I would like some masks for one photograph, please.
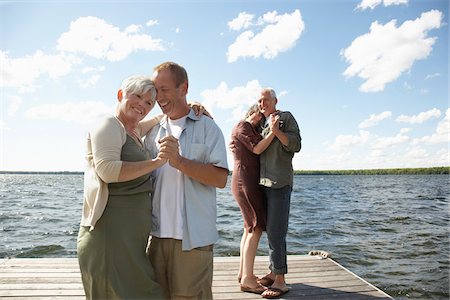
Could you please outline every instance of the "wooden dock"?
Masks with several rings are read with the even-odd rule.
[[[15,258],[11,259],[0,259],[0,298],[13,300],[24,299],[34,300],[39,299],[84,299],[84,293],[81,281],[77,259],[73,258]],[[393,299],[388,295],[343,267],[330,258],[322,259],[318,256],[300,255],[289,255],[288,260],[289,273],[285,276],[290,290],[282,299]],[[260,295],[240,292],[237,280],[237,272],[239,264],[239,257],[214,257],[213,295],[215,299],[261,299]],[[268,256],[258,256],[255,262],[255,274],[262,277],[267,271]]]

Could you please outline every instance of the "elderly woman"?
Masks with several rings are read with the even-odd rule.
[[[260,135],[261,122],[265,120],[264,115],[259,111],[257,103],[249,108],[244,120],[241,120],[232,130],[230,146],[234,156],[234,166],[231,185],[233,195],[237,203],[240,208],[244,223],[244,229],[240,245],[240,267],[238,276],[238,280],[240,284],[241,291],[260,294],[266,289],[257,282],[257,278],[254,274],[254,262],[260,238],[266,227],[266,207],[263,193],[259,184],[260,166],[259,155],[269,146],[275,136],[271,133],[264,138]]]
[[[153,188],[150,172],[167,162],[159,156],[152,160],[145,149],[141,137],[160,120],[160,116],[140,123],[155,105],[156,91],[152,81],[146,76],[133,76],[124,80],[117,94],[118,102],[115,115],[108,117],[95,128],[89,132],[87,140],[87,157],[88,165],[85,173],[83,209],[77,245],[77,249],[83,284],[87,299],[111,299],[115,298],[128,299],[134,298],[159,299],[163,297],[160,286],[156,283],[153,268],[145,252],[151,225],[151,195]]]

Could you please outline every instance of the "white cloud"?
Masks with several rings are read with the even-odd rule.
[[[209,90],[205,90],[200,94],[204,100],[202,103],[208,110],[213,110],[213,107],[216,106],[222,109],[234,109],[233,114],[230,121],[241,120],[249,106],[256,103],[260,92],[262,88],[258,80],[253,80],[248,82],[245,86],[238,86],[230,89],[225,82],[221,82],[217,88]]]
[[[22,102],[22,98],[18,96],[14,95],[7,95],[6,98],[6,102],[8,103],[8,107],[7,112],[8,116],[14,116],[20,107],[20,106]]]
[[[105,66],[100,66],[98,67],[86,67],[81,70],[82,75],[83,74],[92,74],[87,78],[78,80],[79,85],[83,88],[86,88],[90,86],[94,86],[98,81],[100,78],[100,73],[106,70]]]
[[[405,159],[409,160],[414,159],[422,159],[427,157],[428,155],[428,153],[422,148],[417,146],[408,150],[405,154]]]
[[[441,111],[435,108],[425,112],[422,112],[417,115],[410,116],[404,115],[400,115],[400,116],[396,118],[396,122],[402,122],[412,124],[419,124],[424,122],[432,118],[439,118],[441,115]]]
[[[81,70],[81,74],[82,72],[83,74],[95,72],[95,73],[99,72],[103,72],[106,69],[105,66],[101,66],[96,68],[94,67],[86,67]]]
[[[436,152],[434,163],[433,165],[438,166],[449,166],[450,164],[450,160],[449,149],[447,148],[443,148]]]
[[[410,90],[414,89],[412,88],[414,87],[407,82],[404,82],[403,87],[404,85],[405,89]]]
[[[441,76],[441,74],[439,73],[435,73],[433,74],[428,74],[425,78],[426,80]]]
[[[398,145],[406,143],[410,139],[408,135],[404,135],[410,131],[410,129],[408,128],[402,128],[399,133],[395,136],[391,137],[380,137],[376,139],[372,145],[372,149],[384,149]]]
[[[175,30],[176,33],[180,33],[180,28],[178,26]]]
[[[146,26],[149,27],[156,25],[157,25],[159,24],[157,20],[150,20],[146,22]]]
[[[421,138],[415,139],[413,142],[414,145],[425,143],[428,144],[449,143],[450,141],[450,109],[447,109],[445,117],[438,124],[435,133],[429,136],[425,136]]]
[[[363,10],[368,9],[368,8],[373,9],[377,6],[383,2],[384,6],[397,5],[404,4],[408,4],[408,0],[362,0],[360,4],[357,7],[357,9]]]
[[[382,0],[364,0],[357,6],[357,8],[362,10],[369,9],[367,8],[373,9],[377,6],[382,3]]]
[[[0,64],[2,67],[0,70],[0,86],[19,88],[19,92],[33,92],[38,86],[36,82],[39,77],[43,75],[47,75],[53,79],[66,75],[71,71],[73,64],[80,63],[78,59],[72,56],[58,55],[49,55],[44,53],[40,50],[37,50],[33,55],[29,55],[21,58],[10,58],[7,52],[0,51]]]
[[[79,18],[75,21],[71,22],[69,31],[62,34],[57,43],[57,49],[62,51],[71,52],[79,52],[98,59],[106,59],[112,61],[118,61],[124,59],[133,52],[138,50],[155,51],[159,51],[164,50],[161,39],[155,39],[146,34],[139,34],[141,27],[136,25],[132,25],[123,31],[101,19],[89,16],[91,17],[83,17]]]
[[[392,5],[408,4],[408,1],[410,0],[383,0],[383,3],[385,7]]]
[[[60,120],[69,122],[84,123],[88,123],[93,121],[108,114],[112,114],[114,111],[114,105],[108,106],[101,102],[93,101],[86,101],[82,102],[68,102],[60,104],[45,104],[31,108],[25,112],[25,116],[31,119],[35,119],[46,120],[50,119],[55,120]]]
[[[125,33],[135,33],[139,32],[142,28],[142,26],[141,25],[131,24],[133,25],[129,25],[125,30]]]
[[[0,131],[6,131],[10,129],[10,128],[6,126],[6,123],[2,120],[0,120]],[[0,155],[0,160],[2,156],[3,155]]]
[[[96,74],[92,75],[88,78],[84,80],[78,80],[79,85],[83,88],[86,88],[90,86],[94,86],[98,81],[100,79],[100,75]]]
[[[263,16],[255,26],[263,26],[262,30],[258,33],[249,30],[242,33],[236,38],[235,42],[228,47],[227,57],[229,62],[235,62],[241,57],[249,57],[258,58],[262,56],[267,59],[274,59],[279,53],[284,52],[294,47],[296,42],[299,38],[305,27],[300,11],[297,9],[291,14],[278,15],[276,11],[267,13]],[[237,29],[240,26],[235,25]]]
[[[341,50],[341,54],[350,65],[343,73],[347,78],[357,76],[366,80],[360,87],[361,92],[374,92],[383,91],[386,84],[391,82],[398,78],[402,73],[409,70],[415,61],[426,58],[430,53],[436,38],[427,36],[429,30],[440,27],[443,16],[441,12],[437,10],[432,10],[421,14],[421,17],[414,20],[405,21],[400,27],[396,26],[396,20],[393,20],[384,25],[374,22],[370,25],[370,32],[356,38],[348,48]]]
[[[390,111],[385,111],[381,113],[376,115],[377,114],[371,114],[369,118],[361,122],[358,126],[358,128],[363,129],[365,129],[376,125],[381,121],[389,118],[392,116],[392,112]]]
[[[367,142],[369,141],[370,137],[371,137],[369,132],[368,131],[360,130],[358,135],[340,135],[336,137],[335,142],[329,148],[336,151],[340,151],[344,150],[349,147],[354,146],[362,145]]]
[[[288,92],[286,91],[281,91],[281,92],[277,94],[277,98],[283,97],[284,96],[288,94]]]
[[[228,27],[232,30],[238,31],[242,29],[245,29],[252,25],[252,21],[254,17],[254,15],[246,13],[247,12],[241,12],[236,18],[231,21],[228,22]]]

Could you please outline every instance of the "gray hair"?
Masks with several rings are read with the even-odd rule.
[[[278,99],[277,98],[276,94],[273,88],[267,87],[268,88],[263,88],[261,92],[261,93],[265,92],[269,92],[271,97],[274,99]]]
[[[133,75],[123,80],[121,87],[122,91],[123,91],[124,95],[129,94],[133,94],[141,96],[146,93],[150,91],[152,101],[155,101],[157,92],[153,82],[148,76],[138,75]]]
[[[253,104],[255,105],[250,106],[247,112],[246,113],[245,118],[247,118],[251,115],[256,112],[259,112],[259,108],[258,104]]]

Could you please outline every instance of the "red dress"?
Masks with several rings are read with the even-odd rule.
[[[252,150],[262,138],[261,136],[249,122],[244,121],[240,121],[233,129],[231,137],[231,141],[234,158],[234,166],[231,185],[232,193],[236,201],[240,208],[244,222],[244,227],[251,233],[256,226],[265,231],[266,225],[266,205],[263,193],[259,184],[260,168],[260,164],[259,155],[254,154]]]

